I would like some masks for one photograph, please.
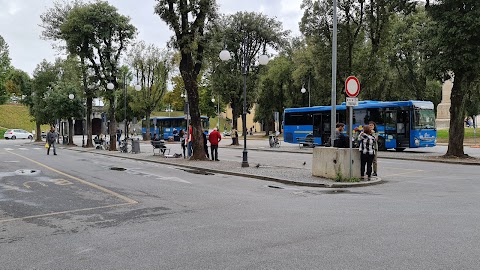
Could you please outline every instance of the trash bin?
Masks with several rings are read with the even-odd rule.
[[[140,142],[138,138],[136,139],[131,139],[132,145],[132,153],[138,154],[139,152],[140,154]]]
[[[63,139],[62,142],[62,144],[68,144],[68,136],[66,136],[64,135],[62,139]]]

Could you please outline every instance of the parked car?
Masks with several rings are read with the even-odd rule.
[[[33,138],[33,134],[22,129],[9,129],[5,131],[4,136],[5,139],[10,139],[14,140],[18,138],[19,139],[28,139],[32,140]]]
[[[46,138],[46,136],[47,136],[45,131],[42,131],[41,134],[41,138]]]
[[[230,136],[231,135],[230,132],[224,131],[223,133],[223,137]]]

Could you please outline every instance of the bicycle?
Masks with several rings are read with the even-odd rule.
[[[277,136],[275,135],[270,135],[269,142],[270,147],[273,148],[279,148],[280,146],[280,142]]]
[[[119,147],[119,151],[122,153],[131,153],[132,151],[132,147],[131,143],[129,143],[127,139],[123,139],[122,141],[121,139],[121,143]]]

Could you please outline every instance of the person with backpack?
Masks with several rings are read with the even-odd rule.
[[[375,149],[375,139],[372,135],[372,131],[368,125],[363,126],[363,132],[359,136],[359,149],[361,156],[360,168],[361,170],[361,178],[365,180],[365,170],[366,168],[367,181],[371,180],[372,170],[372,165],[376,150]]]
[[[49,155],[50,149],[52,147],[53,147],[53,151],[54,155],[58,155],[56,153],[55,141],[56,142],[58,136],[56,132],[55,133],[55,128],[52,126],[49,132],[47,133],[46,140],[48,144],[47,155]]]

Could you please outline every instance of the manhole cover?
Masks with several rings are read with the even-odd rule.
[[[110,170],[121,171],[125,171],[126,169],[125,168],[117,167],[111,167]]]
[[[14,174],[26,176],[37,175],[40,173],[40,170],[30,169],[21,169],[14,172],[16,173]]]

